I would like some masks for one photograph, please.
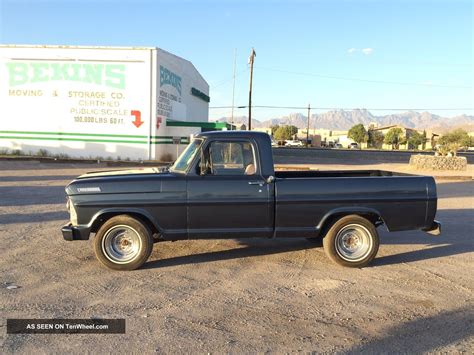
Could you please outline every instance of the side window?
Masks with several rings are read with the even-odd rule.
[[[251,143],[237,141],[233,142],[225,141],[214,141],[209,147],[209,157],[212,175],[254,175],[256,172],[255,156],[253,147]]]

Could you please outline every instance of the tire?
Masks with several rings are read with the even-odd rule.
[[[331,260],[340,265],[348,267],[361,268],[367,266],[375,257],[378,251],[379,245],[379,237],[376,229],[373,223],[363,217],[356,215],[349,215],[339,219],[331,226],[323,240],[323,246],[326,254]]]
[[[97,258],[102,264],[111,269],[118,270],[134,270],[142,266],[150,256],[153,246],[153,241],[152,234],[148,227],[140,221],[128,215],[119,215],[109,219],[101,226],[94,239],[94,250]]]

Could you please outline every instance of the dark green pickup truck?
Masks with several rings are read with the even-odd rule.
[[[339,264],[351,267],[365,267],[376,255],[380,244],[376,227],[383,225],[390,231],[420,229],[437,235],[440,231],[440,223],[434,220],[437,207],[436,185],[432,177],[408,175],[376,170],[334,171],[274,171],[270,137],[263,133],[243,131],[209,132],[198,135],[169,169],[146,169],[91,173],[78,177],[66,187],[71,222],[61,229],[65,240],[86,240],[93,234],[96,255],[101,262],[111,268],[121,270],[134,270],[147,261],[155,241],[209,238],[241,238],[245,237],[286,238],[304,237],[313,240],[323,238],[324,249],[330,258]]]

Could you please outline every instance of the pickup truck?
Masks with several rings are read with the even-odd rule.
[[[94,233],[94,247],[97,258],[107,267],[118,270],[133,270],[143,265],[150,256],[154,242],[166,240],[260,237],[269,238],[308,238],[311,242],[323,238],[324,251],[335,263],[350,267],[365,267],[375,258],[379,247],[378,227],[384,225],[390,232],[419,229],[439,235],[441,224],[434,220],[437,207],[436,185],[432,177],[410,175],[377,170],[329,171],[274,171],[270,136],[265,133],[242,131],[205,132],[196,136],[171,167],[164,169],[155,168],[89,173],[78,177],[66,187],[67,205],[71,221],[61,229],[65,240],[86,240]]]

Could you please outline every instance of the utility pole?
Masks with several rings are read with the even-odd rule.
[[[249,132],[251,129],[251,123],[252,119],[251,115],[252,103],[252,89],[253,71],[254,59],[256,55],[254,48],[253,47],[249,58],[250,70],[250,76],[249,95],[249,108],[248,127]]]
[[[308,113],[307,128],[306,143],[306,147],[308,147],[309,143],[309,137],[310,121],[310,112],[311,108],[309,103],[308,105]]]
[[[232,103],[231,120],[231,130],[233,130],[234,120],[234,106],[235,88],[236,69],[236,47],[234,50],[234,55],[233,74],[233,80],[232,99]]]

